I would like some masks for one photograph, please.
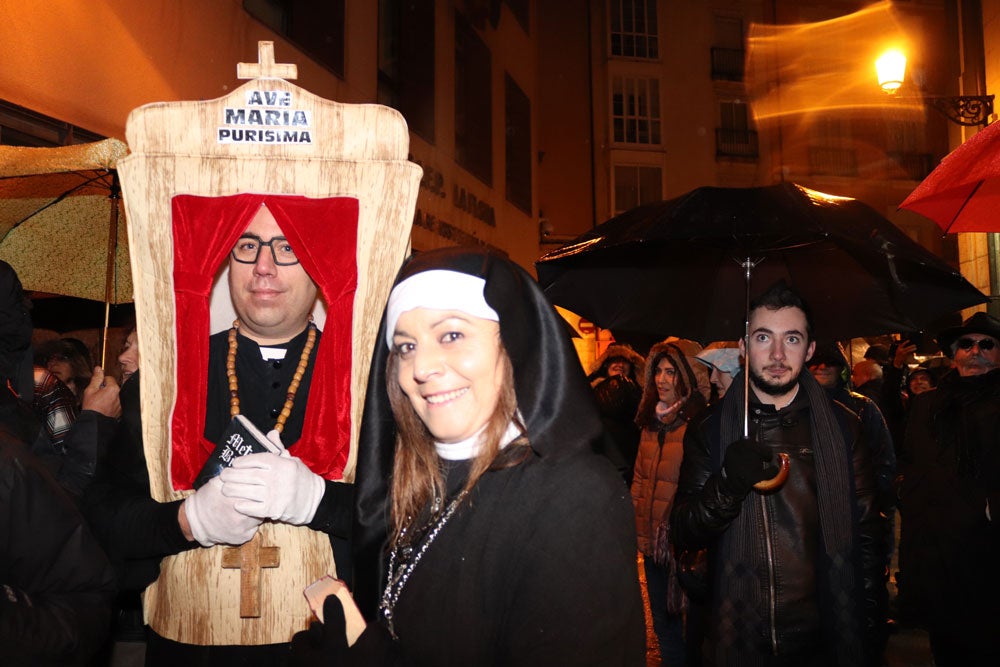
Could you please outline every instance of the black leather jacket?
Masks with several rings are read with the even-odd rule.
[[[684,443],[684,458],[672,518],[672,536],[679,551],[709,547],[713,576],[723,576],[734,567],[753,567],[765,573],[760,579],[768,582],[765,598],[769,608],[760,610],[758,627],[748,629],[746,640],[757,655],[784,655],[809,654],[824,644],[820,562],[823,555],[817,500],[816,469],[812,445],[808,398],[803,393],[781,411],[751,402],[751,435],[777,452],[787,453],[791,461],[789,478],[780,490],[767,494],[752,492],[745,498],[731,495],[721,483],[722,453],[720,430],[721,410],[714,408],[699,423],[689,426]],[[875,484],[869,449],[860,442],[861,432],[857,415],[844,405],[834,402],[834,411],[845,440],[852,448],[855,497],[855,545],[865,590],[863,629],[873,633],[880,612],[876,591],[881,584],[878,547],[886,529],[875,508]],[[752,538],[758,542],[756,563],[734,563],[729,555],[711,548],[739,514],[744,503],[762,503],[764,519],[757,525]],[[746,602],[712,598],[713,624],[724,621],[727,606]]]

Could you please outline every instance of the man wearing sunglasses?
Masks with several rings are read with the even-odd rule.
[[[1000,555],[1000,321],[980,311],[958,326],[942,331],[937,338],[938,345],[954,363],[954,369],[943,378],[936,389],[914,396],[904,431],[904,456],[901,462],[900,510],[902,518],[900,562],[904,574],[899,581],[900,617],[927,626],[936,664],[940,667],[952,665],[1000,665],[1000,609],[997,604],[1000,587],[997,560]]]

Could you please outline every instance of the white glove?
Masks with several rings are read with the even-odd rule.
[[[250,454],[236,458],[230,467],[223,470],[220,476],[223,483],[223,494],[235,500],[235,509],[249,516],[261,519],[267,518],[295,525],[305,525],[311,521],[325,492],[326,485],[324,479],[311,471],[301,460],[283,451],[281,455],[266,453]]]
[[[223,495],[223,482],[217,477],[212,479],[184,501],[183,506],[193,537],[203,546],[208,547],[218,544],[240,545],[252,539],[261,523],[261,519],[243,514],[235,508],[236,501]]]

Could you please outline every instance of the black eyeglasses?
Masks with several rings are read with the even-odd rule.
[[[234,260],[240,263],[253,264],[258,261],[260,251],[265,246],[269,247],[275,264],[281,266],[286,266],[298,264],[299,260],[285,237],[281,236],[274,237],[266,242],[256,235],[244,234],[238,240],[231,253]]]
[[[982,351],[989,351],[994,349],[998,343],[990,338],[979,339],[979,340],[963,337],[958,339],[956,342],[956,347],[964,351],[970,351],[975,345]]]

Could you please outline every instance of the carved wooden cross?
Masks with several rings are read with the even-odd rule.
[[[242,79],[269,78],[280,78],[290,80],[297,79],[297,64],[275,63],[274,50],[274,41],[258,41],[258,63],[237,63],[237,78]]]
[[[279,567],[279,547],[265,547],[261,545],[262,540],[259,530],[250,541],[238,547],[224,549],[222,556],[222,567],[229,569],[240,569],[240,618],[257,618],[261,616],[261,569]]]

